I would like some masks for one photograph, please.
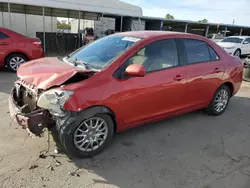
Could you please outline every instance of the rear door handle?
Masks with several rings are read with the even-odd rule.
[[[223,71],[219,68],[215,68],[214,73],[219,73]]]
[[[173,79],[176,81],[180,81],[184,79],[185,78],[179,75],[178,75]]]

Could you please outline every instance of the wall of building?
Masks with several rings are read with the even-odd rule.
[[[26,15],[27,25],[27,30],[26,32],[25,18],[25,14],[13,13],[11,13],[11,28],[10,25],[9,13],[3,12],[5,13],[0,12],[0,27],[4,27],[12,30],[29,37],[36,37],[36,32],[43,32],[43,18],[42,16],[32,15]],[[48,32],[56,32],[57,30],[57,18],[55,17],[49,17],[45,16],[45,31]]]

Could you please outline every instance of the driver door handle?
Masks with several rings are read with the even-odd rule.
[[[180,75],[176,75],[176,77],[174,77],[175,82],[176,81],[180,81],[184,79],[184,77]]]
[[[214,73],[219,73],[223,71],[219,68],[215,68],[214,71]]]

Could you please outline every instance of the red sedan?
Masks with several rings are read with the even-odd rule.
[[[204,37],[184,33],[143,31],[144,32],[130,32],[115,34],[98,40],[82,48],[63,58],[46,58],[32,61],[21,66],[17,72],[19,79],[15,84],[10,96],[10,111],[20,125],[28,129],[35,134],[39,134],[42,129],[49,124],[57,128],[60,140],[65,150],[71,155],[79,157],[86,157],[95,155],[109,145],[114,133],[145,124],[200,109],[205,109],[208,114],[216,116],[222,114],[226,109],[230,99],[240,88],[242,81],[242,64],[239,58],[230,56],[220,47]]]
[[[34,38],[29,38],[22,35],[13,31],[0,27],[0,68],[5,66],[11,71],[15,72],[20,65],[21,64],[29,60],[33,60],[35,59],[44,57],[44,53],[42,48],[40,39]]]

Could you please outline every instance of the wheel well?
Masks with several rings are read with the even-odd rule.
[[[111,119],[112,118],[114,125],[114,132],[118,131],[117,130],[117,123],[115,113],[109,108],[105,106],[93,106],[91,107],[90,107],[86,109],[81,112],[80,111],[81,115],[81,116],[90,117],[96,114],[104,114],[102,113],[110,115]]]
[[[28,60],[29,60],[28,56],[25,54],[21,52],[12,52],[6,56],[4,60],[4,64],[6,65],[6,61],[8,57],[14,54],[20,54],[26,57],[27,59]]]
[[[116,118],[114,113],[108,113],[112,119],[114,124],[114,131],[116,134],[117,129],[117,125]]]
[[[241,52],[241,49],[239,48],[237,49],[236,49],[234,53],[238,50]]]
[[[232,97],[234,91],[234,87],[232,83],[230,82],[226,82],[222,85],[225,85],[229,88],[231,92],[231,96],[229,97]]]

